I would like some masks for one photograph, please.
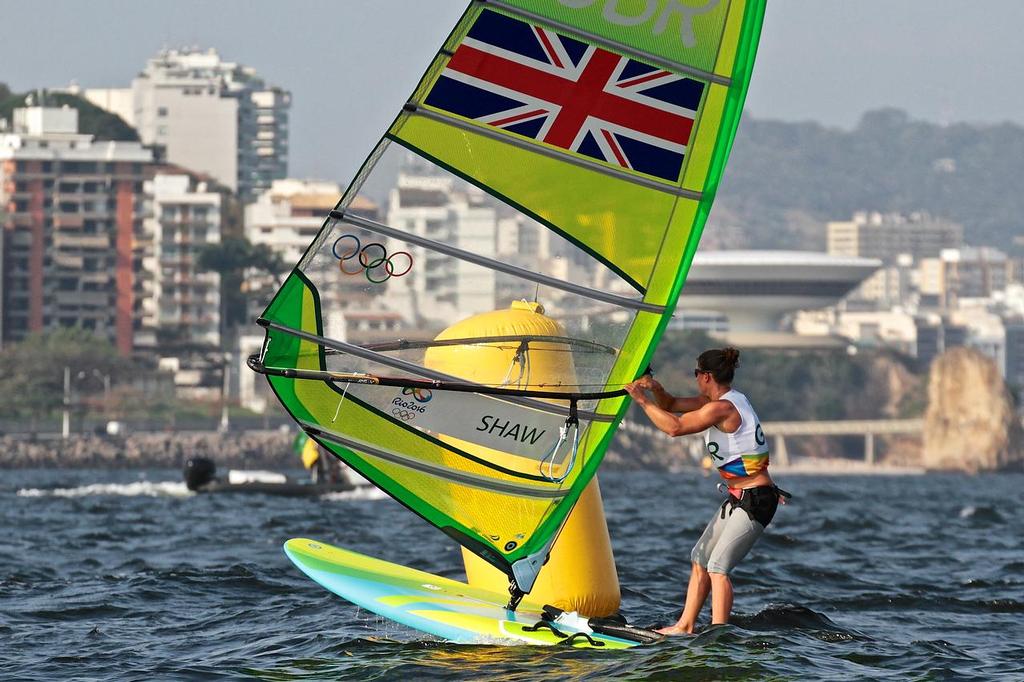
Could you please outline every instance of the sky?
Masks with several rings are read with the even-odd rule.
[[[459,0],[0,0],[0,80],[15,90],[64,86],[73,80],[83,87],[124,87],[158,49],[188,45],[217,48],[223,58],[252,66],[269,82],[292,92],[290,175],[297,177],[324,178],[346,184],[406,99],[467,3]],[[770,0],[746,110],[755,117],[794,121],[814,120],[829,126],[851,128],[865,111],[890,106],[906,109],[912,117],[939,123],[1012,121],[1024,125],[1024,42],[1018,37],[1024,22],[1024,0]]]

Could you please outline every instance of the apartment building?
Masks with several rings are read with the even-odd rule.
[[[860,212],[855,214],[850,221],[830,221],[827,226],[827,250],[830,255],[863,257],[880,259],[886,266],[895,266],[900,255],[907,254],[915,260],[930,257],[938,257],[943,249],[961,247],[963,240],[963,227],[957,223],[918,212],[907,215],[894,213]]]
[[[280,254],[287,270],[279,274],[282,279],[301,258],[340,199],[343,191],[336,183],[316,180],[285,179],[276,181],[252,203],[245,207],[245,234],[251,243]],[[319,261],[306,264],[307,271],[313,272],[320,268],[330,268],[330,273],[317,278],[325,327],[330,338],[345,339],[352,328],[369,324],[367,315],[380,307],[374,300],[386,291],[383,287],[372,285],[362,276],[347,276],[340,273],[334,262]],[[253,297],[253,316],[258,315],[276,290],[278,280],[261,276],[248,281],[249,291],[263,293]],[[350,214],[376,221],[380,220],[379,206],[360,194],[345,209]],[[353,225],[346,225],[343,232],[355,235],[363,245],[379,240],[369,232]],[[362,321],[358,326],[352,321],[359,316]]]
[[[143,216],[143,180],[146,167],[152,162],[152,153],[137,142],[100,141],[78,131],[78,113],[75,109],[32,106],[15,110],[7,130],[0,130],[0,203],[6,207],[3,224],[2,297],[0,308],[3,342],[18,341],[35,332],[49,331],[62,327],[80,327],[113,342],[122,355],[130,354],[133,347],[135,291],[134,252],[136,235],[141,232]]]
[[[496,258],[496,229],[498,218],[494,203],[480,190],[452,177],[431,175],[410,167],[399,174],[397,186],[390,192],[386,222],[390,226],[488,258]],[[388,281],[388,304],[407,320],[431,320],[442,326],[472,314],[494,310],[496,304],[497,272],[417,246],[397,242],[395,248],[408,249],[416,265],[407,276]]]
[[[174,346],[195,349],[220,347],[221,299],[219,274],[198,269],[198,260],[201,249],[207,245],[221,243],[222,196],[212,181],[175,167],[156,167],[144,184],[147,207],[139,249],[138,270],[141,274],[136,313],[138,321],[135,338],[136,347],[166,350]]]
[[[216,51],[185,48],[164,50],[150,60],[128,88],[85,89],[83,93],[88,100],[119,115],[137,130],[143,143],[163,148],[165,161],[207,174],[237,193],[243,202],[248,202],[270,187],[273,180],[287,177],[290,93],[278,87],[267,85],[252,67],[222,60]]]

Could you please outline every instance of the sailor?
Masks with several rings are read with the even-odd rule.
[[[329,453],[325,452],[313,439],[307,438],[303,443],[301,457],[304,467],[310,471],[311,480],[314,484],[329,485],[343,482],[345,478],[341,470],[339,461]]]
[[[731,387],[740,355],[736,348],[706,350],[698,358],[694,373],[700,395],[692,397],[675,397],[648,374],[624,388],[658,429],[673,437],[704,432],[707,452],[726,484],[718,487],[729,495],[714,514],[691,553],[692,569],[682,615],[674,625],[658,630],[664,634],[691,634],[709,593],[712,597],[712,624],[728,623],[733,603],[733,587],[728,574],[748,552],[773,518],[779,503],[791,495],[776,487],[768,472],[769,454],[766,439],[756,414],[746,396]]]

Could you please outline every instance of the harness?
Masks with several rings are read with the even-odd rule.
[[[774,485],[742,489],[738,497],[730,492],[721,507],[720,518],[725,519],[727,510],[730,516],[737,506],[748,514],[750,518],[766,527],[770,521],[775,509],[775,505],[771,505],[772,500],[784,504],[793,498],[792,494]],[[766,503],[772,508],[766,519],[763,512]],[[722,489],[725,485],[720,483],[718,487]]]

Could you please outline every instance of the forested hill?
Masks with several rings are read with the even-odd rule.
[[[1024,252],[1024,244],[1014,243],[1014,238],[1024,234],[1024,126],[1008,123],[993,125],[959,124],[944,126],[910,119],[902,110],[886,109],[866,113],[854,130],[828,128],[814,122],[788,123],[745,117],[741,124],[704,244],[721,248],[781,248],[824,249],[824,221],[848,219],[854,211],[924,211],[962,223],[968,244],[991,245],[1018,253]]]
[[[79,132],[93,134],[97,140],[138,141],[138,136],[135,130],[117,115],[104,110],[81,97],[67,93],[45,92],[41,97],[46,106],[58,107],[67,106],[77,109],[79,113]],[[0,118],[6,119],[10,123],[13,117],[13,109],[26,106],[26,99],[31,97],[38,106],[40,102],[40,94],[36,91],[24,93],[12,93],[4,83],[0,83]]]

